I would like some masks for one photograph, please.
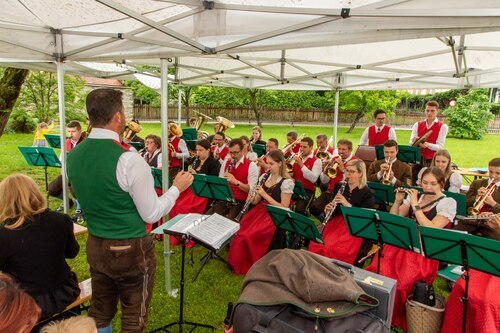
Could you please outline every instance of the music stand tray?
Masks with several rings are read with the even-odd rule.
[[[151,168],[151,172],[154,180],[154,187],[158,189],[162,189],[163,188],[162,183],[162,169],[155,168]],[[172,183],[172,180],[169,178],[168,182],[169,186],[170,187]]]
[[[44,136],[46,140],[50,147],[58,149],[62,148],[61,147],[61,140],[59,135],[53,134],[44,134]]]
[[[421,152],[419,147],[410,146],[406,145],[399,145],[398,147],[398,151],[397,158],[401,161],[407,163],[420,164],[421,162]]]
[[[302,183],[298,181],[295,181],[295,185],[293,190],[292,199],[293,200],[303,200],[307,201],[309,199],[304,187]]]
[[[255,153],[260,157],[264,155],[265,155],[266,150],[266,146],[265,145],[257,144],[252,144],[252,148]]]
[[[393,203],[395,199],[394,187],[390,185],[386,185],[379,182],[368,182],[368,187],[374,191],[375,197],[375,203],[381,205],[389,205]]]
[[[231,190],[228,182],[225,178],[221,178],[217,176],[206,175],[198,174],[194,174],[194,179],[191,188],[194,194],[194,195],[216,200],[231,202],[234,202],[235,200]]]
[[[138,151],[144,148],[145,146],[146,145],[142,142],[128,142],[127,144],[133,147]]]
[[[270,205],[265,205],[265,207],[277,228],[283,229],[287,231],[295,233],[305,238],[313,241],[320,244],[324,243],[320,233],[316,225],[313,220],[303,215],[287,209]]]
[[[190,141],[192,140],[197,141],[198,137],[198,134],[196,128],[192,128],[191,127],[187,128],[182,128],[182,133],[181,139],[185,140],[187,143],[188,139]]]

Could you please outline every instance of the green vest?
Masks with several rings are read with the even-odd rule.
[[[84,212],[89,233],[94,236],[109,239],[115,239],[138,238],[146,235],[145,224],[140,216],[130,195],[121,189],[116,178],[116,170],[119,157],[127,151],[112,139],[87,139],[70,151],[67,160],[67,171],[68,179]]]

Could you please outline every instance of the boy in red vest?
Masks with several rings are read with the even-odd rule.
[[[395,130],[386,124],[386,111],[379,109],[374,112],[374,116],[375,124],[367,127],[361,137],[359,145],[367,145],[371,146],[380,145],[384,144],[389,139],[397,141]]]
[[[168,147],[170,155],[169,166],[169,178],[174,179],[177,174],[180,170],[184,170],[184,163],[190,157],[186,142],[182,139],[173,134],[169,132],[169,142],[172,146],[169,145]],[[173,123],[172,121],[168,123]],[[171,148],[173,145],[173,149]]]
[[[301,182],[309,199],[310,200],[295,200],[295,212],[305,215],[308,202],[314,198],[316,189],[315,184],[322,169],[322,165],[321,161],[315,157],[312,150],[313,146],[313,139],[306,137],[300,141],[300,153],[292,158],[295,162],[293,165],[293,177],[296,182]]]
[[[235,203],[222,201],[217,202],[214,207],[209,210],[207,214],[217,213],[233,220],[243,208],[249,192],[253,190],[258,182],[259,170],[258,166],[250,161],[244,156],[243,149],[243,141],[238,138],[230,140],[228,155],[231,157],[224,161],[220,170],[219,177],[226,178],[228,182],[235,200]]]
[[[298,136],[296,131],[291,131],[286,134],[287,145],[284,145],[289,147],[284,151],[283,152],[285,157],[289,157],[293,154],[298,154],[300,149],[300,144],[296,143],[295,145],[290,145],[293,143],[297,140]]]

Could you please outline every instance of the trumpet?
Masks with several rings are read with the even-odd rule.
[[[303,133],[293,142],[285,145],[282,149],[282,153],[284,154],[291,148],[293,149],[297,143],[298,143],[305,137],[305,133]]]
[[[326,146],[325,151],[320,151],[319,147],[318,150],[318,152],[316,154],[316,158],[320,159],[323,162],[328,161],[330,158],[330,154],[328,153],[328,149],[333,141],[333,135],[329,140]]]
[[[489,196],[491,196],[496,189],[496,185],[495,182],[491,182],[486,189],[485,193],[481,195],[477,195],[474,203],[472,207],[469,208],[469,212],[467,212],[471,215],[478,215],[481,211],[484,206],[486,198]]]
[[[294,157],[299,154],[296,153],[294,153],[288,157],[285,162],[286,166],[288,172],[291,173],[293,172],[293,165],[295,164],[295,160]]]
[[[325,218],[320,228],[320,234],[323,234],[323,231],[326,225],[330,219],[338,204],[335,200],[335,197],[340,194],[341,196],[344,193],[347,182],[348,181],[342,181],[341,187],[339,189],[337,193],[334,197],[330,203],[334,204],[333,205],[332,209],[329,210],[325,216]]]
[[[336,158],[340,157],[340,155],[335,155],[337,156],[332,157],[329,162],[330,163],[326,164],[322,172],[330,178],[332,179],[337,177],[337,169],[339,165],[339,162],[336,161]]]
[[[389,161],[387,162],[389,165],[389,169],[385,171],[381,179],[381,183],[385,185],[391,185],[392,183],[390,180],[390,174],[392,170],[392,167],[393,163]]]

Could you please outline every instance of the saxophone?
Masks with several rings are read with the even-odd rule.
[[[334,204],[333,205],[332,209],[328,211],[323,222],[322,222],[319,232],[320,230],[320,234],[323,234],[323,231],[326,225],[329,221],[333,213],[336,209],[338,204],[339,203],[335,202],[335,197],[339,194],[343,195],[347,183],[346,181],[342,181],[341,187],[339,189],[337,193],[334,197],[330,203]]]
[[[239,222],[242,217],[247,211],[250,206],[251,203],[255,197],[257,193],[256,190],[256,186],[249,194],[243,208],[239,213],[235,219],[236,222]],[[268,169],[263,175],[257,186],[261,186],[266,182],[270,175],[270,171]]]

